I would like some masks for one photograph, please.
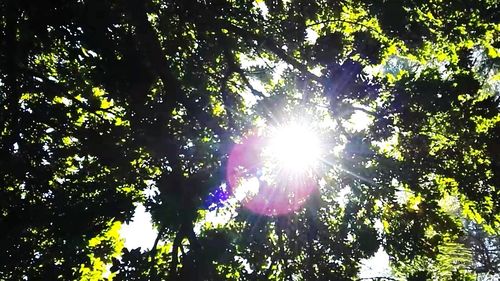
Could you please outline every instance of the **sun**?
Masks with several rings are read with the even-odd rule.
[[[315,168],[320,161],[321,151],[321,143],[317,133],[309,125],[302,123],[291,123],[271,128],[269,141],[264,150],[267,157],[271,161],[277,165],[280,170],[292,173],[301,173],[309,171]]]
[[[228,159],[227,170],[227,177],[230,191],[239,202],[247,209],[255,213],[271,216],[285,214],[298,210],[307,200],[310,194],[318,190],[317,179],[321,172],[320,166],[323,152],[321,138],[313,123],[307,122],[290,122],[272,126],[267,126],[255,134],[250,135],[244,138],[241,143],[235,145],[232,149]]]

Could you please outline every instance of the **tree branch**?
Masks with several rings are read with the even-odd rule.
[[[154,242],[153,246],[150,251],[150,260],[151,258],[150,265],[151,275],[153,280],[155,280],[157,276],[157,271],[155,266],[156,260],[157,247],[160,240],[163,235],[164,231],[166,230],[166,226],[164,225],[162,225],[159,230],[156,238]]]
[[[359,111],[363,112],[367,114],[375,117],[376,115],[376,113],[367,109],[360,107],[355,106],[351,104],[350,106],[353,110],[358,111]]]
[[[364,278],[360,278],[357,280],[381,280],[379,281],[389,280],[398,281],[397,279],[390,277],[366,277]]]
[[[11,131],[7,136],[3,142],[6,150],[12,149],[14,144],[20,140],[19,133],[20,128],[19,115],[19,109],[18,102],[21,96],[22,90],[19,81],[19,71],[20,45],[16,37],[16,33],[18,29],[18,23],[19,11],[17,1],[7,1],[6,7],[7,13],[5,16],[5,29],[3,39],[5,41],[0,43],[3,48],[3,51],[5,59],[5,64],[2,68],[6,75],[5,84],[6,94],[5,107],[7,108],[5,118],[1,111],[0,114],[0,136],[8,125]]]
[[[238,73],[240,77],[243,81],[246,86],[252,91],[252,93],[260,97],[265,98],[264,94],[254,88],[251,84],[249,80],[242,69],[239,66],[230,50],[226,48],[224,51],[224,55],[228,64],[229,70],[229,71],[234,73]]]
[[[140,45],[144,49],[144,53],[148,56],[148,60],[153,69],[155,74],[159,76],[165,87],[171,90],[172,96],[164,100],[165,104],[164,117],[167,120],[176,105],[179,102],[185,105],[187,109],[193,113],[194,117],[219,136],[223,136],[226,132],[219,124],[212,122],[206,122],[213,118],[204,109],[199,107],[199,104],[190,102],[180,82],[174,74],[174,72],[164,53],[155,30],[148,21],[145,6],[142,0],[131,0],[129,9],[137,29],[136,35]],[[177,157],[177,155],[170,155],[173,157]]]
[[[337,19],[329,19],[317,22],[316,22],[306,25],[306,27],[310,27],[334,22],[341,22],[360,26],[365,28],[378,34],[383,35],[378,31],[376,30],[372,27],[359,22],[349,21],[351,20]]]
[[[177,267],[179,262],[178,258],[178,254],[180,243],[181,243],[183,238],[183,234],[181,230],[177,231],[177,232],[173,242],[173,245],[171,254],[171,258],[172,258],[170,266],[171,266],[169,274],[170,279],[174,280],[177,275]]]
[[[325,81],[323,78],[316,75],[312,73],[308,70],[308,67],[286,53],[286,51],[279,47],[277,43],[270,38],[265,37],[261,35],[256,34],[245,29],[223,20],[218,20],[222,28],[224,28],[242,37],[248,41],[252,42],[253,41],[274,54],[279,58],[285,62],[291,65],[303,75],[307,78],[318,82],[324,85]]]

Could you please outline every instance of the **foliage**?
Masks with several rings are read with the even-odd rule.
[[[500,211],[500,158],[499,67],[500,45],[499,4],[492,0],[465,1],[379,0],[375,1],[235,0],[110,1],[106,0],[62,1],[5,0],[0,2],[0,183],[0,280],[96,280],[110,278],[121,280],[358,280],[361,262],[382,247],[389,255],[396,277],[411,280],[471,280],[479,274],[498,274]],[[283,216],[261,216],[220,201],[209,202],[226,184],[226,165],[231,148],[259,123],[269,124],[293,115],[309,116],[315,122],[329,125],[322,133],[328,144],[325,162],[317,176],[319,188],[299,211]],[[152,250],[125,249],[116,229],[131,220],[136,203],[143,204],[152,215],[158,237]],[[206,220],[207,212],[215,210],[232,218],[219,226]],[[369,119],[368,126],[356,128],[356,114]],[[450,202],[459,206],[450,212]]]

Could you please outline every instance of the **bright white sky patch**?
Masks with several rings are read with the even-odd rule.
[[[349,121],[348,127],[354,131],[361,131],[368,128],[373,121],[371,120],[373,119],[371,116],[364,112],[359,110],[356,110],[352,115]]]
[[[268,12],[268,8],[264,0],[258,0],[254,2],[254,4],[259,10],[261,14],[264,18],[265,19],[267,19]]]
[[[351,192],[351,190],[349,186],[346,186],[346,187],[342,189],[338,192],[338,197],[337,195],[336,201],[341,205],[339,206],[345,207],[345,206],[348,201],[348,196]]]
[[[205,217],[204,222],[209,222],[212,226],[217,227],[223,226],[229,222],[232,218],[234,214],[229,210],[228,211],[226,207],[226,210],[220,210],[222,211],[215,210],[207,212]]]
[[[144,206],[141,204],[136,207],[132,221],[128,224],[123,224],[119,235],[125,239],[125,247],[129,249],[134,249],[140,247],[143,249],[150,249],[153,245],[157,235],[157,231],[153,227],[151,221],[151,216],[146,210]]]
[[[360,274],[359,277],[362,278],[385,277],[392,277],[391,270],[389,264],[389,257],[388,255],[381,246],[372,258],[366,259],[361,262]]]
[[[255,177],[254,177],[247,179],[243,179],[242,181],[235,190],[234,192],[234,196],[236,200],[241,201],[246,198],[250,196],[252,196],[258,193],[260,182],[259,184],[259,179]]]
[[[324,74],[322,73],[323,67],[319,66],[317,66],[313,68],[309,71],[313,74],[319,77],[320,77]]]
[[[311,44],[315,44],[317,40],[318,36],[319,37],[318,33],[311,28],[307,28],[306,31],[306,41]]]

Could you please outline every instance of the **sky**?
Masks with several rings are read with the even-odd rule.
[[[157,233],[153,228],[150,215],[146,210],[143,205],[137,205],[133,219],[130,224],[123,224],[119,235],[125,239],[125,247],[129,249],[134,249],[139,247],[143,250],[148,250],[153,246]],[[390,277],[389,257],[381,247],[376,254],[372,258],[362,261],[359,278],[381,277]],[[221,220],[227,220],[227,217],[221,218],[218,217],[216,210],[207,213],[207,219],[217,224],[221,222]]]
[[[386,277],[391,277],[391,272],[389,264],[389,257],[387,253],[380,247],[373,257],[366,259],[363,262],[362,260],[359,276],[361,278]]]
[[[150,215],[142,204],[137,204],[133,219],[129,224],[123,224],[119,235],[125,239],[125,247],[129,249],[134,249],[140,247],[143,251],[151,249],[157,236],[157,231],[153,228]],[[389,265],[389,256],[381,247],[373,257],[362,261],[360,271],[360,278],[381,277],[391,277],[391,271]],[[357,111],[352,117],[348,125],[353,130],[357,131],[365,129],[371,122],[370,116],[363,112]],[[207,211],[205,221],[215,225],[223,224],[232,218],[227,215],[231,212],[217,212],[217,210]],[[195,228],[195,232],[199,233],[201,226],[204,222],[200,222]],[[340,197],[344,197],[345,194],[339,194]],[[145,195],[150,196],[150,194]]]
[[[125,247],[132,249],[140,247],[144,250],[150,249],[153,245],[156,238],[157,232],[152,226],[150,214],[145,210],[144,206],[139,204],[136,207],[134,216],[131,222],[123,225],[120,234],[125,240]],[[386,252],[380,249],[373,257],[362,262],[360,273],[361,278],[390,276],[389,258]],[[365,129],[372,122],[372,118],[362,111],[356,111],[352,116],[348,125],[350,130],[359,131]],[[215,225],[225,224],[223,223],[232,218],[227,215],[231,212],[218,212],[214,210],[207,212],[205,220]],[[260,61],[257,59],[250,59],[242,57],[242,67],[247,68],[254,65],[265,66],[271,62]],[[283,72],[288,66],[282,62],[275,65],[273,76],[273,80],[278,80]],[[264,1],[253,2],[261,12],[265,18],[268,12]],[[319,35],[308,27],[307,34],[307,40],[314,43]],[[256,102],[255,96],[249,92],[243,97],[249,107]],[[256,79],[251,79],[252,86],[266,95],[267,94],[263,86]],[[201,225],[195,225],[195,231],[199,233]],[[313,70],[318,72],[318,69]]]
[[[151,215],[146,211],[145,207],[141,204],[136,206],[136,207],[132,221],[128,224],[123,224],[119,234],[125,239],[125,247],[129,249],[134,249],[140,247],[144,250],[146,249],[150,249],[153,245],[157,235],[157,231],[153,227],[151,221]]]

